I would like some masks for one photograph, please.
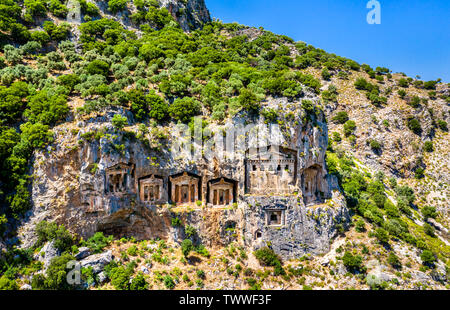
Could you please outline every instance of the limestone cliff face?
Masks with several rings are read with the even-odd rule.
[[[198,241],[211,247],[222,246],[234,241],[253,248],[268,244],[284,257],[297,257],[306,253],[323,253],[327,251],[331,240],[337,233],[338,224],[345,226],[348,221],[348,212],[336,181],[327,172],[325,163],[328,129],[322,113],[310,118],[301,107],[301,102],[290,103],[283,99],[270,99],[266,106],[278,109],[281,126],[276,132],[267,124],[263,116],[256,118],[241,112],[222,126],[216,125],[211,126],[212,131],[228,132],[226,128],[245,128],[251,125],[253,129],[233,134],[234,149],[227,149],[223,158],[216,156],[216,148],[209,158],[205,155],[198,159],[189,158],[190,148],[171,153],[180,140],[176,124],[156,129],[167,133],[168,138],[163,147],[155,148],[151,132],[146,138],[150,143],[133,135],[137,128],[133,125],[122,131],[116,131],[110,123],[114,114],[123,114],[133,124],[132,115],[120,109],[106,112],[102,115],[68,123],[54,129],[56,140],[46,151],[35,153],[33,170],[34,180],[32,190],[33,207],[19,232],[24,246],[30,246],[34,240],[33,228],[36,223],[43,220],[56,221],[86,239],[99,230],[119,236],[134,236],[138,239],[159,238],[179,242],[185,238],[183,227],[172,227],[171,220],[176,216],[185,224],[196,228]],[[251,132],[257,130],[259,137],[270,137],[253,141]],[[238,148],[245,143],[248,147]]]
[[[189,0],[185,1],[173,0],[159,0],[162,7],[166,7],[172,15],[177,21],[180,25],[183,30],[188,31],[193,30],[202,26],[203,24],[211,21],[210,13],[205,4],[205,0]]]

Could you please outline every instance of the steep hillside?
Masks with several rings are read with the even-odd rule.
[[[448,134],[450,85],[438,81],[422,81],[382,67],[373,68],[264,30],[212,20],[203,0],[20,1],[0,0],[1,57],[0,62],[0,233],[0,289],[75,288],[55,275],[72,259],[82,264],[83,281],[76,288],[105,289],[182,289],[189,288],[222,289],[429,289],[449,289],[450,254],[449,233],[449,143]]]

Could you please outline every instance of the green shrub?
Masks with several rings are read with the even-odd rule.
[[[328,81],[328,79],[329,81],[332,75],[328,70],[327,68],[324,68],[321,73],[321,75],[323,79]]]
[[[421,100],[420,97],[416,96],[415,96],[411,98],[408,102],[409,105],[414,108],[418,108],[420,104]]]
[[[353,134],[353,133],[356,128],[356,122],[352,120],[348,120],[344,125],[344,133],[346,137],[348,137]]]
[[[87,72],[91,75],[95,75],[97,74],[105,76],[108,76],[110,67],[109,64],[104,61],[96,59],[96,60],[91,61],[86,68]]]
[[[381,228],[377,228],[375,231],[375,236],[377,240],[381,243],[388,243],[389,241],[389,235],[387,231],[385,229]]]
[[[424,176],[425,169],[421,167],[419,167],[415,169],[415,177],[416,179],[420,179],[424,178],[425,174]]]
[[[128,1],[126,0],[109,0],[108,3],[108,8],[112,13],[116,13],[125,9]]]
[[[423,265],[434,265],[436,259],[434,255],[431,251],[427,250],[423,250],[420,256],[420,257],[422,261]]]
[[[359,218],[355,225],[355,228],[357,232],[364,232],[366,230],[365,225],[365,224],[364,220],[360,218],[360,220]]]
[[[393,252],[390,252],[388,256],[387,262],[393,267],[396,268],[401,268],[402,266],[401,262],[397,255]]]
[[[119,115],[121,114],[115,114],[112,119],[112,123],[113,125],[116,130],[122,130],[127,124],[128,126],[128,119],[124,116]]]
[[[332,119],[332,121],[338,124],[342,124],[346,123],[349,119],[348,114],[346,111],[339,111]]]
[[[35,231],[38,238],[36,242],[35,247],[42,246],[44,243],[53,241],[55,246],[59,251],[63,252],[67,250],[72,246],[74,242],[73,238],[71,234],[63,225],[59,226],[55,223],[45,222],[47,221],[42,221],[36,224]]]
[[[188,238],[194,237],[197,233],[196,229],[195,228],[195,227],[188,225],[186,225],[185,228],[185,233]]]
[[[11,279],[6,276],[7,275],[2,275],[0,278],[0,290],[18,290],[19,288],[18,284],[16,283],[15,279]]]
[[[398,82],[398,86],[405,88],[409,87],[409,83],[407,79],[403,78],[401,78]]]
[[[444,131],[448,131],[447,122],[443,120],[438,120],[437,123],[438,123],[438,127],[442,130]]]
[[[438,215],[435,207],[429,206],[424,206],[421,211],[422,214],[425,220],[429,218],[434,218],[434,220],[437,216]]]
[[[166,275],[163,280],[163,282],[166,288],[169,289],[174,289],[175,287],[175,282],[173,278],[171,276],[167,275]]]
[[[370,142],[370,146],[372,150],[376,151],[380,151],[382,148],[381,144],[377,141],[375,140],[371,140]]]
[[[416,134],[419,135],[421,134],[422,130],[420,123],[416,118],[409,118],[408,121],[408,128]]]
[[[132,281],[130,287],[131,290],[147,290],[148,286],[148,284],[145,279],[142,273],[138,273],[138,275],[132,279]]]
[[[423,84],[424,88],[428,90],[432,90],[436,89],[436,87],[437,81],[428,81]]]
[[[89,247],[93,252],[94,253],[101,253],[105,247],[106,247],[112,242],[113,238],[113,236],[106,236],[101,232],[96,232],[93,236],[83,243],[83,245]]]
[[[344,265],[350,272],[363,271],[364,269],[362,262],[362,257],[358,255],[354,255],[350,252],[346,251],[343,256],[342,259]]]
[[[136,245],[133,245],[127,249],[127,254],[131,256],[136,256],[137,254],[137,252],[138,250]]]
[[[182,252],[184,257],[188,257],[190,252],[194,249],[193,244],[191,240],[190,239],[186,239],[182,241],[181,246]]]
[[[172,218],[171,219],[171,223],[172,227],[180,227],[182,226],[182,222],[180,218],[178,217],[174,217]]]
[[[75,258],[69,254],[64,254],[60,256],[52,259],[48,268],[45,276],[41,274],[35,275],[32,280],[32,285],[33,289],[44,290],[70,290],[75,288],[74,286],[69,284],[67,280],[67,272],[68,274],[67,265],[68,263],[75,260]]]
[[[401,216],[398,208],[388,199],[386,199],[384,206],[386,213],[389,217],[393,217],[393,218]]]
[[[434,151],[433,142],[431,141],[426,141],[424,144],[424,151],[428,152],[432,152]]]
[[[169,106],[165,100],[159,96],[154,92],[150,92],[146,99],[147,99],[148,105],[150,109],[149,113],[149,117],[160,121],[166,120],[169,115]]]
[[[199,269],[196,273],[198,278],[203,279],[205,279],[205,272],[203,270]]]
[[[429,224],[428,223],[424,223],[423,227],[425,234],[426,234],[432,237],[435,237],[435,231],[433,227]]]
[[[242,89],[238,98],[238,100],[242,108],[250,112],[254,112],[258,111],[260,107],[259,102],[260,101],[256,95],[250,90],[246,89]]]
[[[333,142],[334,141],[338,143],[342,141],[342,139],[339,133],[337,132],[333,132],[332,135]]]
[[[122,266],[112,268],[110,272],[110,276],[112,285],[118,290],[126,290],[130,289],[130,275],[129,271]]]
[[[399,98],[400,97],[402,99],[404,99],[405,98],[407,94],[405,90],[401,89],[398,91]]]

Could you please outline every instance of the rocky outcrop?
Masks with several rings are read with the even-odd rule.
[[[268,244],[284,257],[297,257],[306,253],[323,253],[329,250],[330,240],[336,235],[339,227],[344,227],[348,221],[348,212],[343,198],[338,189],[336,180],[326,173],[325,152],[327,145],[327,127],[323,114],[309,115],[301,107],[301,101],[290,103],[284,98],[267,100],[266,108],[277,109],[280,117],[279,127],[268,125],[262,116],[255,118],[241,112],[222,126],[212,125],[210,131],[228,133],[232,129],[231,147],[225,143],[225,152],[218,151],[220,145],[200,137],[200,158],[191,158],[191,148],[178,148],[184,134],[176,124],[156,129],[172,133],[162,149],[152,149],[151,144],[130,135],[137,127],[126,128],[128,133],[115,131],[110,122],[115,113],[133,117],[120,110],[106,112],[103,116],[78,121],[76,130],[66,125],[54,128],[57,139],[52,146],[53,152],[39,152],[35,154],[33,173],[36,177],[32,191],[33,207],[19,232],[24,246],[32,245],[34,225],[43,220],[56,221],[86,239],[98,231],[119,236],[133,236],[139,239],[159,238],[180,243],[185,237],[183,227],[172,227],[172,219],[178,216],[184,225],[192,225],[197,231],[197,241],[212,247],[220,247],[234,241],[249,247]],[[92,132],[105,132],[99,140],[84,141],[83,137]],[[211,152],[204,151],[209,143],[215,145]],[[316,100],[310,93],[305,98]],[[121,145],[122,152],[116,148]]]
[[[92,255],[89,256],[80,261],[80,263],[82,268],[87,268],[92,267],[93,273],[97,274],[103,271],[104,267],[112,261],[113,257],[111,250],[103,253]]]
[[[41,250],[35,255],[35,259],[39,260],[39,261],[43,262],[44,266],[44,271],[47,270],[47,269],[50,264],[52,260],[60,255],[60,251],[54,246],[54,241],[49,242],[45,243]]]
[[[166,7],[184,31],[189,31],[194,30],[201,27],[202,25],[211,21],[210,13],[205,4],[205,0],[189,0],[185,1],[175,0],[159,0],[162,7]]]

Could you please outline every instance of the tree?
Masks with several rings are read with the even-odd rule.
[[[149,62],[155,59],[166,56],[163,50],[150,43],[147,44],[144,44],[140,47],[139,52],[140,57],[144,59],[145,61]]]
[[[58,257],[52,259],[46,273],[48,276],[38,275],[40,274],[34,276],[32,282],[32,286],[34,289],[47,290],[70,290],[76,288],[72,285],[67,282],[67,276],[68,270],[66,269],[68,262],[76,260],[72,255],[66,253]]]
[[[109,73],[109,68],[110,68],[109,64],[104,61],[96,59],[89,63],[86,69],[89,74],[94,75],[98,74],[100,75],[107,76]]]
[[[185,258],[186,256],[186,259],[189,255],[189,253],[194,249],[192,241],[190,239],[186,239],[182,241],[181,246],[182,252]]]
[[[69,111],[69,107],[67,104],[67,97],[64,95],[50,95],[46,90],[42,90],[35,95],[30,98],[28,105],[28,109],[24,113],[28,120],[34,123],[39,122],[45,125],[52,125],[66,116]]]
[[[169,113],[169,106],[165,100],[159,96],[154,92],[151,92],[147,97],[148,104],[150,108],[149,115],[150,117],[155,119],[159,121],[163,121],[164,120],[168,117]]]
[[[50,11],[51,12],[56,16],[64,18],[67,16],[68,12],[68,8],[64,5],[60,3],[60,0],[50,0],[48,3],[48,7]]]
[[[108,8],[112,13],[116,13],[125,9],[126,8],[127,0],[112,0],[108,1]]]
[[[346,251],[343,256],[342,258],[344,266],[351,272],[360,271],[362,271],[364,268],[362,264],[362,257],[359,255],[354,255],[351,253],[347,251]]]
[[[124,116],[118,115],[120,114],[116,114],[113,116],[112,123],[113,125],[116,130],[122,130],[127,124],[128,126],[128,119]]]
[[[131,104],[131,110],[135,116],[137,120],[141,120],[145,119],[148,115],[149,112],[147,99],[144,94],[142,90],[132,89],[132,90],[128,92],[127,96],[129,101]]]
[[[201,109],[200,103],[196,100],[190,97],[186,97],[181,99],[177,98],[174,102],[169,108],[169,113],[172,118],[180,121],[184,123],[188,123],[192,117],[196,116],[200,113]]]
[[[21,137],[21,143],[25,145],[26,147],[31,149],[38,148],[42,148],[46,146],[53,141],[53,133],[48,130],[48,125],[44,125],[40,122],[33,124],[29,122],[21,125],[20,128],[22,132]]]
[[[246,89],[242,89],[238,98],[238,100],[243,109],[252,112],[258,111],[260,107],[258,97],[250,90]]]
[[[31,199],[30,194],[28,190],[28,184],[25,179],[21,179],[19,184],[16,186],[14,195],[8,197],[8,201],[10,205],[10,208],[13,213],[15,218],[18,218],[31,208]]]

